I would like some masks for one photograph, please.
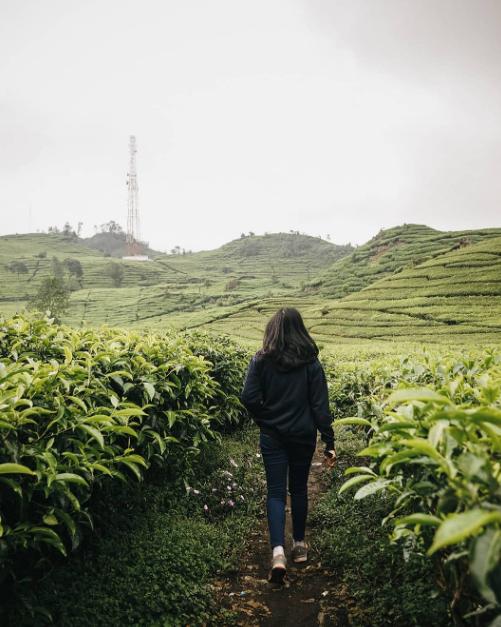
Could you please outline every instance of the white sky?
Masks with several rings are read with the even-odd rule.
[[[125,226],[128,135],[136,134],[138,145],[139,202],[143,236],[157,249],[166,250],[177,244],[194,250],[213,248],[250,230],[256,233],[295,230],[330,236],[337,243],[362,243],[382,228],[411,221],[445,229],[501,226],[501,0],[117,0],[0,0],[0,233],[23,232],[82,220],[89,235],[95,225],[113,218]]]

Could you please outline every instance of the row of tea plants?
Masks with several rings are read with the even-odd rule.
[[[348,477],[338,493],[356,488],[354,499],[362,499],[380,492],[391,499],[394,508],[381,522],[392,526],[392,539],[402,543],[404,554],[415,552],[426,554],[437,564],[437,584],[450,591],[452,617],[468,615],[473,621],[500,615],[501,607],[501,355],[493,350],[471,356],[424,356],[417,361],[405,357],[399,364],[375,364],[356,373],[351,369],[338,373],[331,386],[331,393],[336,396],[341,388],[351,390],[351,404],[345,399],[345,416],[334,421],[338,428],[365,429],[368,446],[358,453],[367,462],[344,471]]]
[[[0,319],[0,583],[9,585],[32,571],[25,566],[58,553],[65,555],[79,545],[86,528],[92,528],[91,494],[103,481],[141,481],[150,466],[167,468],[172,481],[188,482],[197,456],[205,443],[221,437],[221,433],[241,423],[246,416],[237,398],[248,355],[225,338],[211,338],[204,334],[150,334],[111,329],[73,329],[57,325],[51,319],[16,316],[10,319]]]

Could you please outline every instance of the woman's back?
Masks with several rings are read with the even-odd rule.
[[[241,399],[255,418],[256,422],[264,432],[273,433],[289,440],[307,444],[315,442],[317,428],[326,435],[330,446],[332,433],[328,399],[327,386],[323,369],[317,357],[306,363],[290,368],[279,367],[272,359],[257,354],[251,359]]]

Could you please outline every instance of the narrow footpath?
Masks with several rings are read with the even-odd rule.
[[[267,581],[270,565],[270,551],[266,516],[256,521],[256,529],[251,534],[237,574],[230,578],[216,582],[218,601],[223,608],[234,611],[238,617],[231,625],[274,627],[328,627],[332,626],[339,627],[349,625],[347,606],[351,602],[348,594],[332,572],[322,567],[320,556],[310,549],[308,562],[295,565],[290,558],[292,531],[289,496],[288,498],[286,521],[286,554],[288,561],[288,576],[284,585],[273,585]],[[309,479],[309,510],[312,511],[320,495],[328,488],[329,482],[328,470],[323,466],[323,447],[319,441],[313,461]],[[310,544],[316,530],[307,526],[306,539]]]

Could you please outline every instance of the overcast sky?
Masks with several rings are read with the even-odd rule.
[[[137,135],[139,198],[143,237],[161,251],[177,245],[193,250],[213,248],[250,230],[257,233],[294,230],[326,236],[339,243],[362,243],[382,228],[413,221],[444,229],[501,226],[501,0],[62,0],[0,0],[0,234],[33,231],[55,224],[84,222],[86,233],[111,218],[126,226],[128,135]]]

